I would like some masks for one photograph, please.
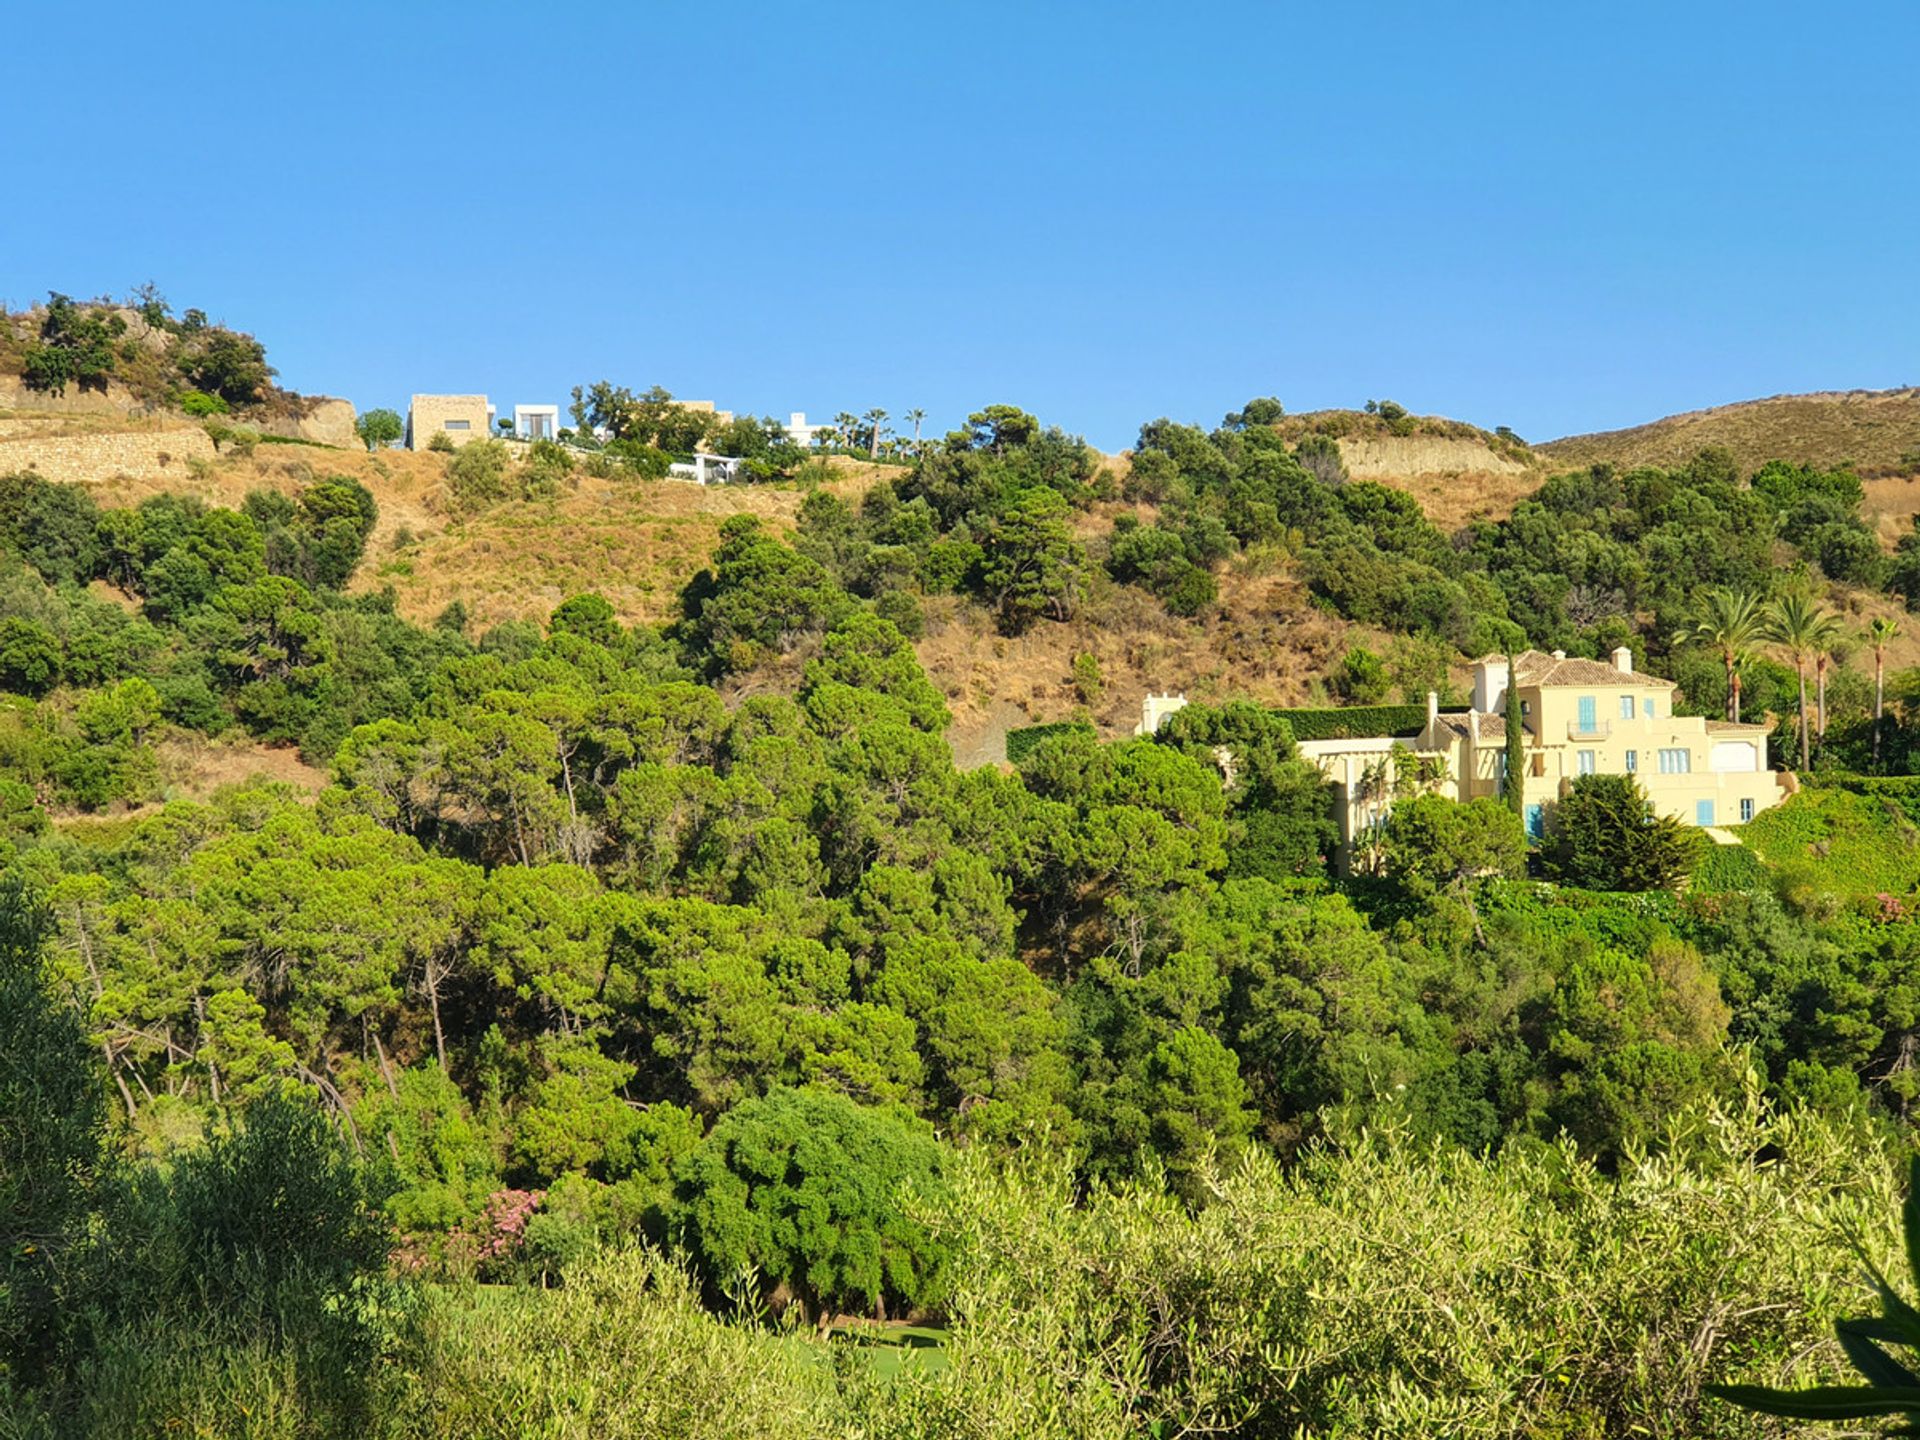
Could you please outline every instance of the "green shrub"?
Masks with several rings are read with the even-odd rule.
[[[1426,722],[1426,710],[1423,704],[1299,709],[1278,709],[1274,713],[1288,721],[1296,741],[1382,737],[1410,737],[1420,733]]]
[[[848,1310],[885,1313],[924,1308],[940,1299],[947,1256],[945,1248],[914,1215],[913,1206],[936,1199],[945,1158],[929,1127],[893,1111],[862,1107],[835,1091],[783,1088],[729,1111],[677,1168],[674,1227],[712,1295],[728,1295],[751,1276],[763,1297],[779,1291],[798,1299],[812,1317]]]
[[[74,1007],[52,994],[42,970],[42,946],[50,920],[16,876],[0,881],[0,1375],[36,1379],[54,1359],[87,1299],[80,1258],[106,1126],[106,1088]]]
[[[1764,866],[1758,856],[1744,845],[1711,845],[1704,849],[1691,877],[1691,890],[1698,893],[1721,893],[1750,891],[1762,888],[1766,882]]]
[[[437,1297],[426,1318],[428,1348],[411,1432],[424,1440],[515,1440],[535,1434],[554,1440],[648,1440],[668,1436],[725,1440],[844,1434],[846,1417],[832,1368],[818,1349],[796,1336],[716,1319],[703,1308],[696,1285],[683,1269],[653,1251],[630,1249],[607,1255],[571,1276],[563,1289],[447,1289]]]
[[[454,509],[463,514],[475,514],[509,498],[511,458],[504,443],[495,439],[472,440],[457,450],[447,465],[446,478]]]
[[[1331,687],[1344,699],[1359,707],[1375,707],[1387,700],[1393,688],[1393,681],[1385,662],[1365,646],[1355,645],[1349,648],[1331,677]]]
[[[179,397],[179,407],[186,416],[199,418],[229,413],[230,408],[226,400],[219,396],[198,390],[188,390]]]
[[[875,596],[874,611],[877,616],[890,622],[909,640],[919,639],[925,632],[925,616],[918,597],[908,590],[888,589]]]
[[[1091,738],[1097,737],[1094,728],[1089,722],[1074,720],[1010,729],[1006,736],[1006,753],[1008,761],[1017,766],[1026,760],[1040,744],[1052,737],[1069,734],[1083,734]]]
[[[405,433],[405,424],[397,412],[384,408],[375,408],[365,412],[357,418],[355,427],[357,435],[370,451],[402,439]]]
[[[10,617],[0,620],[0,688],[20,694],[41,695],[59,679],[62,660],[58,639],[43,625],[31,620]]]
[[[1746,1111],[1669,1116],[1677,1146],[1625,1162],[1613,1178],[1561,1147],[1512,1147],[1489,1159],[1416,1143],[1391,1119],[1346,1146],[1311,1152],[1290,1171],[1258,1153],[1210,1183],[1210,1204],[1196,1212],[1147,1183],[1083,1197],[1069,1165],[1035,1154],[1010,1173],[982,1160],[962,1167],[948,1228],[958,1244],[947,1371],[890,1397],[900,1419],[882,1434],[1313,1435],[1329,1437],[1722,1436],[1758,1434],[1741,1415],[1702,1397],[1702,1382],[1736,1359],[1743,1377],[1787,1383],[1836,1376],[1841,1356],[1827,1330],[1865,1298],[1845,1233],[1854,1226],[1878,1262],[1892,1257],[1896,1180],[1888,1155],[1853,1132],[1806,1116]]]
[[[1079,652],[1072,659],[1072,676],[1074,688],[1081,703],[1090,708],[1096,708],[1104,697],[1105,686],[1101,668],[1097,656],[1089,652]]]
[[[1575,779],[1568,793],[1551,809],[1547,842],[1541,849],[1541,860],[1548,877],[1586,889],[1628,891],[1672,890],[1684,881],[1708,845],[1704,835],[1671,816],[1659,815],[1634,776],[1592,773]]]
[[[1776,869],[1791,867],[1799,878],[1795,883],[1843,895],[1908,894],[1920,885],[1920,828],[1907,809],[1906,796],[1897,783],[1862,783],[1857,787],[1813,786],[1762,812],[1740,829],[1743,844]]]

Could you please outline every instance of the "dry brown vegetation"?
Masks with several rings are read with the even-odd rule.
[[[708,560],[728,515],[753,512],[777,532],[792,528],[804,492],[776,487],[703,488],[681,483],[594,479],[579,472],[556,500],[505,504],[466,520],[448,513],[442,455],[262,444],[249,456],[226,455],[192,475],[103,476],[91,485],[102,505],[129,504],[165,490],[191,490],[212,504],[237,505],[256,487],[292,491],[319,475],[344,474],[364,482],[378,499],[381,515],[353,589],[366,593],[391,587],[401,614],[427,624],[455,599],[465,604],[475,631],[508,619],[540,620],[570,594],[596,589],[626,622],[656,622],[674,614],[680,589]],[[979,607],[948,597],[929,599],[919,654],[955,712],[954,748],[963,756],[994,754],[1005,728],[1072,716],[1086,709],[1072,679],[1073,657],[1090,652],[1099,663],[1104,688],[1090,716],[1109,735],[1131,730],[1146,692],[1182,692],[1197,700],[1242,696],[1284,705],[1322,699],[1326,673],[1352,643],[1384,647],[1385,638],[1315,608],[1283,553],[1242,556],[1221,577],[1219,603],[1195,619],[1173,618],[1151,596],[1094,575],[1076,618],[1008,639]],[[1786,398],[1678,417],[1633,431],[1554,442],[1535,451],[1460,422],[1418,416],[1395,425],[1356,411],[1287,416],[1283,431],[1334,435],[1353,474],[1410,492],[1443,530],[1506,514],[1547,475],[1596,459],[1683,461],[1705,444],[1801,445],[1784,453],[1821,460],[1842,450],[1865,463],[1920,442],[1920,391]],[[1920,478],[1890,476],[1867,481],[1866,511],[1889,547],[1920,512]],[[143,427],[94,415],[49,416],[17,412],[0,417],[12,434],[68,434]],[[1833,600],[1858,625],[1898,607],[1883,597],[1836,591]],[[852,498],[892,470],[843,461],[833,488]],[[1099,553],[1118,505],[1100,505],[1080,516],[1076,528]],[[761,689],[797,679],[802,655],[752,681]],[[1896,664],[1920,663],[1920,626],[1888,658]],[[249,774],[283,761],[223,760]],[[1119,480],[1130,457],[1105,460]]]
[[[1322,410],[1286,416],[1275,427],[1293,444],[1311,434],[1334,438],[1351,478],[1380,483],[1413,495],[1436,525],[1450,531],[1480,519],[1502,519],[1552,471],[1523,441],[1444,417],[1408,415],[1392,421],[1359,410]]]
[[[1920,388],[1881,391],[1862,390],[1778,396],[1679,414],[1633,428],[1563,438],[1538,447],[1556,469],[1572,469],[1603,461],[1621,466],[1682,464],[1705,447],[1721,447],[1731,451],[1742,468],[1749,471],[1775,458],[1828,466],[1850,459],[1865,474],[1889,474],[1911,469],[1901,458],[1920,450]]]
[[[327,784],[327,773],[302,761],[296,748],[265,746],[237,734],[211,740],[186,732],[178,732],[158,746],[161,784],[169,798],[202,799],[223,787],[261,779],[289,784],[315,794]]]
[[[1323,675],[1353,643],[1385,644],[1385,637],[1316,608],[1284,557],[1257,554],[1237,561],[1221,576],[1219,602],[1191,620],[1170,615],[1157,600],[1136,587],[1117,585],[1095,571],[1085,598],[1070,622],[1041,624],[1018,638],[999,635],[986,611],[951,596],[927,601],[928,630],[916,649],[930,677],[942,689],[955,716],[954,741],[956,752],[990,754],[1006,728],[1073,717],[1084,710],[1105,735],[1128,734],[1140,719],[1142,698],[1149,693],[1183,693],[1196,702],[1244,698],[1282,706],[1324,699]],[[1101,669],[1102,693],[1094,706],[1085,707],[1073,681],[1073,660],[1080,653],[1092,653]]]

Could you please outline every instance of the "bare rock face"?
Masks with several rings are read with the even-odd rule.
[[[1501,475],[1519,475],[1529,473],[1529,466],[1496,452],[1477,438],[1418,436],[1372,436],[1343,438],[1337,443],[1351,478],[1364,480],[1474,472]]]
[[[360,443],[355,429],[357,416],[353,406],[348,400],[332,397],[315,397],[309,402],[311,407],[297,423],[298,438],[346,448],[356,447]]]
[[[117,417],[146,412],[122,384],[109,380],[103,389],[84,389],[76,384],[68,386],[64,395],[56,396],[49,393],[29,389],[19,377],[0,372],[0,409],[57,414],[91,414]]]

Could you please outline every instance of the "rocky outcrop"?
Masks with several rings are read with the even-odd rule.
[[[160,417],[164,420],[183,420],[179,412],[142,403],[120,383],[110,380],[102,390],[85,390],[70,384],[61,396],[29,389],[17,375],[0,373],[0,409],[26,414],[106,416],[134,418]],[[352,449],[360,444],[355,429],[357,415],[351,402],[341,398],[287,396],[288,408],[277,414],[241,413],[226,417],[226,423],[256,430],[263,433]]]
[[[309,402],[311,408],[296,422],[298,438],[350,449],[360,444],[355,428],[357,418],[354,406],[347,400],[331,397],[313,397]]]
[[[38,413],[126,416],[146,413],[146,407],[142,406],[123,385],[110,380],[102,390],[85,390],[70,384],[62,396],[31,390],[15,375],[0,373],[0,409]]]

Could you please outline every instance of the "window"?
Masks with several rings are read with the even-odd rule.
[[[1643,709],[1644,717],[1650,720],[1655,718],[1655,701],[1651,698],[1646,698],[1643,703]]]
[[[1634,698],[1630,695],[1624,695],[1619,698],[1619,717],[1624,720],[1632,720],[1635,716],[1635,705]]]
[[[1714,801],[1710,799],[1701,799],[1696,802],[1696,823],[1701,826],[1710,826],[1714,824]]]
[[[1593,733],[1597,728],[1597,707],[1596,698],[1592,696],[1580,696],[1578,700],[1578,728],[1583,733]]]
[[[1625,752],[1625,771],[1628,775],[1637,773],[1637,750],[1630,749]]]
[[[443,422],[443,429],[451,431],[467,431],[471,428],[470,421],[462,419],[458,420],[449,419]]]
[[[1577,773],[1581,776],[1587,776],[1595,773],[1595,751],[1588,749],[1582,749],[1577,752]]]
[[[1744,798],[1739,801],[1739,818],[1742,823],[1752,820],[1755,812],[1755,801],[1751,798]]]
[[[1689,750],[1684,748],[1662,748],[1659,752],[1659,774],[1689,774],[1691,769],[1691,755]]]
[[[1527,836],[1531,839],[1538,840],[1544,837],[1544,806],[1536,803],[1525,806],[1525,827]]]

